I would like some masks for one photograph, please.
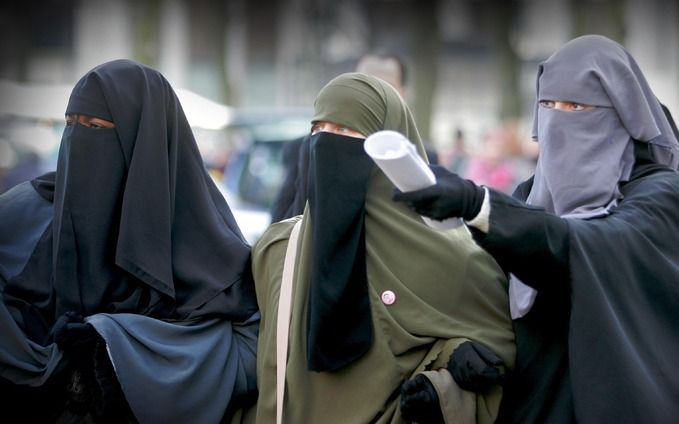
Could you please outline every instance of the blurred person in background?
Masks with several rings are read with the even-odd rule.
[[[516,366],[506,382],[499,421],[512,423],[631,422],[671,423],[679,416],[679,373],[675,367],[679,349],[679,251],[676,246],[679,239],[679,145],[672,117],[657,99],[633,57],[619,44],[602,36],[590,35],[572,39],[539,66],[533,136],[540,146],[535,176],[519,186],[512,197],[493,189],[483,188],[441,168],[433,167],[439,182],[430,188],[394,195],[420,214],[436,219],[463,217],[480,246],[495,257],[505,271],[511,274],[509,296],[517,343]]]
[[[399,93],[404,100],[407,99],[407,68],[405,63],[397,54],[386,51],[379,50],[364,54],[358,60],[354,71],[375,76],[391,84]],[[436,150],[430,143],[423,141],[428,161],[432,164],[439,164],[438,154]]]
[[[512,134],[503,126],[499,126],[486,131],[483,137],[480,150],[469,159],[465,174],[462,175],[480,185],[484,185],[505,192],[511,192],[517,184],[517,173],[513,156],[510,152],[512,140],[511,141]]]
[[[442,422],[443,417],[457,421],[493,422],[498,410],[504,368],[491,365],[504,362],[510,369],[515,355],[505,276],[490,256],[475,244],[464,226],[446,233],[426,227],[420,216],[391,200],[393,185],[364,151],[364,137],[385,129],[398,131],[412,141],[423,159],[425,151],[409,109],[395,88],[379,78],[359,73],[345,73],[333,79],[317,94],[309,144],[309,197],[303,215],[272,224],[253,247],[253,271],[262,321],[257,354],[259,396],[256,409],[256,422],[275,423],[278,407],[282,409],[283,422],[298,423],[336,422],[351,423],[396,423],[413,420],[412,395],[421,396],[420,384],[431,384],[446,394],[444,404],[433,411],[424,411],[426,422]],[[479,365],[476,382],[486,390],[481,395],[459,389],[447,367],[452,351],[463,356],[477,348],[489,354],[487,364]],[[290,271],[292,289],[288,338],[276,328],[287,325],[288,317],[277,318],[285,303],[280,298],[283,274]],[[277,403],[277,384],[284,385],[284,402]],[[279,336],[289,341],[287,350],[276,342]],[[293,268],[283,269],[289,260]]]
[[[458,128],[454,132],[453,140],[451,144],[442,156],[441,165],[445,166],[447,169],[459,175],[466,175],[467,170],[471,156],[471,155],[467,149],[465,135],[462,129]]]
[[[4,126],[0,140],[0,149],[3,160],[0,160],[0,194],[18,184],[35,178],[52,169],[54,165],[52,154],[59,142],[58,135],[49,123],[22,122],[18,123],[1,121],[0,125]]]
[[[159,72],[133,61],[119,60],[102,64],[84,75],[73,88],[66,111],[66,124],[55,171],[13,188],[0,197],[0,393],[4,413],[31,422],[217,422],[256,394],[255,349],[259,317],[250,270],[250,251],[225,201],[205,169],[184,112],[170,84]]]

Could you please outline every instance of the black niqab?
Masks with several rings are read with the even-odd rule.
[[[373,162],[365,153],[362,139],[325,132],[320,132],[310,137],[309,203],[314,251],[312,263],[307,334],[307,362],[309,370],[320,371],[335,371],[349,364],[366,353],[374,340],[371,317],[366,266],[365,226],[365,200]],[[351,172],[341,168],[352,163]]]
[[[57,165],[53,230],[54,260],[54,286],[57,298],[56,315],[72,310],[88,315],[99,312],[134,312],[156,317],[184,319],[211,313],[243,320],[257,309],[249,271],[249,249],[228,206],[205,169],[193,135],[179,101],[170,85],[159,72],[129,60],[117,60],[98,66],[84,76],[74,87],[66,112],[93,116],[115,122],[115,129],[97,129],[74,124],[65,129]]]

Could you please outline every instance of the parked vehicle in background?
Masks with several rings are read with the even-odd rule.
[[[232,143],[223,166],[214,173],[225,197],[231,206],[241,229],[249,242],[253,243],[259,238],[270,222],[270,210],[284,180],[286,171],[283,161],[282,153],[284,144],[308,133],[310,126],[311,110],[295,110],[275,111],[259,109],[242,109],[235,111],[233,120],[227,128],[228,137]]]
[[[55,168],[57,152],[64,126],[64,113],[72,86],[61,85],[22,84],[9,81],[0,81],[0,194],[19,183],[33,178]]]

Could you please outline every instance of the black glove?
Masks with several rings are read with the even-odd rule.
[[[414,379],[405,381],[402,385],[400,390],[401,394],[400,403],[400,407],[402,418],[408,423],[416,422],[420,423],[435,424],[444,423],[437,393],[430,381],[423,374],[417,374]]]
[[[493,352],[485,346],[477,342],[472,341],[468,341],[461,344],[455,349],[450,358],[447,367],[456,382],[462,389],[478,393],[486,392],[495,385],[500,385],[504,383],[505,378],[503,361]]]
[[[436,184],[420,190],[405,192],[395,189],[392,200],[403,202],[417,213],[437,220],[441,220],[452,217],[460,217],[466,220],[471,220],[477,216],[481,208],[485,193],[483,189],[470,180],[466,180],[438,165],[431,165],[430,167],[437,179]]]
[[[52,336],[54,341],[62,350],[67,351],[90,350],[84,348],[91,348],[96,340],[98,335],[93,326],[84,322],[83,316],[76,312],[69,311],[60,316],[56,321],[52,328]]]

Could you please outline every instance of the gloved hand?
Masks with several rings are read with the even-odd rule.
[[[456,382],[462,389],[478,393],[486,392],[494,386],[503,384],[505,379],[504,367],[504,363],[495,353],[485,346],[480,343],[472,341],[467,341],[459,345],[453,352],[449,360],[447,367]]]
[[[477,216],[481,208],[483,202],[485,191],[470,180],[466,180],[438,165],[431,165],[430,167],[437,179],[436,184],[420,190],[405,192],[395,189],[392,200],[403,202],[417,213],[437,220],[441,220],[452,217],[460,217],[466,220],[470,220]]]
[[[85,347],[90,347],[95,342],[98,335],[93,326],[84,322],[83,316],[76,312],[70,311],[60,316],[56,321],[52,328],[52,336],[55,343],[64,351],[69,351],[80,350]]]
[[[443,424],[444,422],[437,393],[430,381],[423,374],[418,374],[412,380],[408,380],[403,383],[400,390],[401,394],[400,403],[401,414],[404,420],[408,423],[416,422],[419,423]]]

